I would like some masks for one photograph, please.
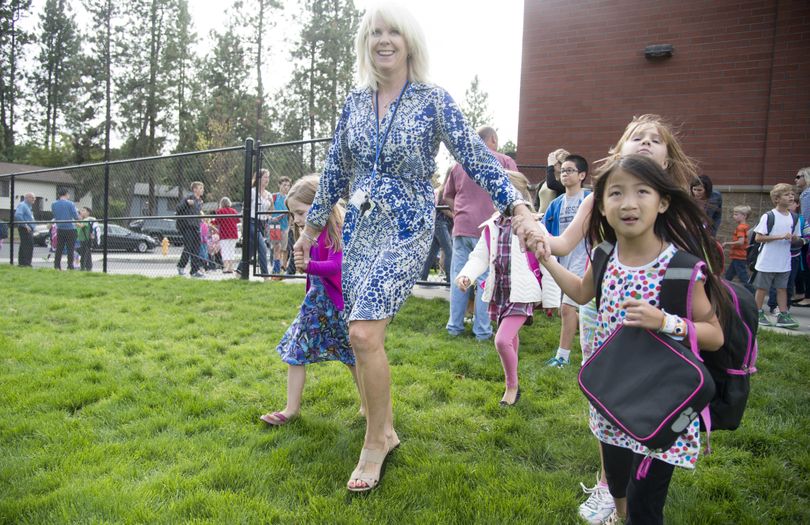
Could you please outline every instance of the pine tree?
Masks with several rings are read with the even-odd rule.
[[[171,117],[172,83],[169,78],[173,73],[172,64],[167,58],[171,25],[178,15],[177,0],[131,0],[127,6],[125,30],[118,45],[127,61],[126,67],[122,68],[121,81],[116,98],[120,106],[120,121],[125,140],[124,150],[128,156],[139,157],[156,155],[161,152],[174,123]]]
[[[20,60],[24,46],[31,40],[31,35],[20,27],[20,20],[30,14],[31,0],[5,0],[0,3],[0,124],[2,128],[1,145],[4,158],[14,161],[15,133],[15,118],[20,96],[20,89],[18,85],[21,75],[19,68]]]
[[[116,37],[115,20],[119,13],[112,0],[84,0],[84,6],[92,18],[88,40],[91,45],[91,50],[85,63],[85,80],[83,84],[84,112],[76,117],[73,134],[73,141],[78,161],[89,160],[89,151],[99,135],[103,136],[103,161],[110,161],[110,143],[112,127],[112,105],[113,83],[112,71]],[[103,109],[103,120],[99,125],[92,122]]]
[[[198,62],[194,50],[197,40],[197,36],[193,28],[187,0],[178,0],[178,13],[174,24],[170,27],[171,37],[167,46],[166,59],[176,73],[174,80],[171,80],[176,112],[177,143],[175,148],[175,152],[190,151],[194,149],[196,140],[195,119],[199,113],[200,105],[197,96],[200,90],[196,69]]]
[[[470,86],[465,92],[465,100],[462,105],[461,110],[469,126],[475,130],[482,126],[491,124],[492,117],[489,111],[488,104],[488,93],[480,89],[478,75],[475,75]]]
[[[40,114],[39,127],[43,134],[45,150],[53,150],[56,146],[56,138],[65,112],[77,104],[76,91],[80,81],[81,58],[79,54],[80,40],[77,27],[67,0],[47,0],[44,10],[40,14],[39,54],[37,68],[32,75],[35,102]]]
[[[312,139],[333,134],[341,106],[351,87],[355,61],[353,45],[360,15],[351,0],[309,0],[303,3],[299,17],[303,26],[298,41],[292,53],[295,69],[283,97],[283,106],[287,108],[284,123],[287,132],[299,132],[301,136],[285,137],[291,139]],[[309,170],[315,171],[315,149],[310,147]],[[300,115],[305,115],[305,119],[300,120]]]

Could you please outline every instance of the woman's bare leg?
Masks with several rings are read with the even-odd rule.
[[[373,321],[352,321],[349,326],[350,340],[356,357],[358,382],[364,397],[367,422],[363,448],[385,452],[397,445],[399,441],[393,428],[393,422],[390,387],[390,372],[384,348],[385,332],[389,319]],[[382,464],[369,461],[360,461],[357,466],[356,472],[378,479]],[[362,488],[368,485],[363,481],[353,479],[348,482],[350,488]]]

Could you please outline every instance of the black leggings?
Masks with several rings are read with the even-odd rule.
[[[603,453],[605,471],[610,492],[614,498],[627,498],[628,517],[626,523],[636,525],[656,525],[663,524],[663,510],[666,500],[669,486],[674,470],[674,466],[659,460],[653,459],[646,477],[640,480],[636,480],[636,473],[644,457],[628,449],[611,445],[600,443]]]

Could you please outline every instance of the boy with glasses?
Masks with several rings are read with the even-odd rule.
[[[553,200],[545,212],[543,221],[549,233],[554,236],[560,236],[572,221],[583,200],[591,192],[583,189],[582,184],[588,173],[588,163],[583,156],[571,154],[563,160],[560,170],[560,180],[566,192]],[[562,323],[559,345],[555,356],[546,362],[547,366],[560,368],[570,364],[570,350],[578,323],[578,304],[563,293],[560,311]],[[560,264],[580,277],[584,275],[588,254],[584,238],[568,255],[559,258]],[[544,287],[548,286],[547,280],[551,280],[551,276],[544,273]]]

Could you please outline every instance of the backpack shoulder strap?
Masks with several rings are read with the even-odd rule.
[[[767,231],[766,235],[770,235],[771,232],[774,226],[775,220],[775,215],[773,211],[772,210],[767,212],[766,224],[767,226]]]
[[[679,250],[672,256],[661,284],[661,290],[659,300],[659,306],[669,313],[692,319],[691,302],[696,273],[705,267],[705,263],[697,257],[683,250]]]
[[[536,257],[532,252],[527,250],[525,253],[529,268],[534,275],[538,282],[542,285],[542,274],[539,263]]]
[[[596,306],[598,309],[601,299],[601,285],[604,273],[610,256],[614,249],[614,245],[608,241],[604,241],[597,246],[593,252],[593,257],[591,261],[592,273],[594,284],[596,302]]]

